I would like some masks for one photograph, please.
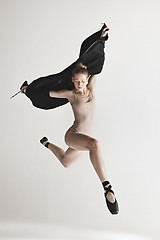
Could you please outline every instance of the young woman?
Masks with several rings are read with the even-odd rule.
[[[116,199],[110,183],[107,178],[105,164],[103,158],[101,154],[100,146],[98,140],[90,136],[92,121],[94,116],[95,104],[95,84],[98,74],[89,76],[87,66],[81,63],[77,63],[72,71],[72,81],[74,85],[74,89],[71,90],[49,91],[49,96],[52,98],[66,98],[70,103],[73,110],[74,115],[75,119],[73,125],[69,128],[65,134],[65,141],[69,148],[65,152],[63,149],[48,141],[47,137],[43,137],[40,141],[43,145],[49,149],[58,159],[65,168],[69,167],[72,163],[76,161],[82,155],[83,151],[89,151],[90,160],[101,182],[105,192],[104,193],[106,201],[109,211],[113,214],[117,214],[119,211],[118,203]],[[102,31],[101,37],[106,37],[106,27]],[[21,89],[22,94],[26,92],[27,86],[23,86]]]

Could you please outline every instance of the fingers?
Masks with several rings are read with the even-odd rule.
[[[106,27],[102,30],[101,35],[101,37],[105,37],[107,35],[107,31],[111,30],[107,27]]]
[[[111,30],[107,27],[102,30],[104,31]]]

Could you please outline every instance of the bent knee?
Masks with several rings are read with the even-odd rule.
[[[66,168],[70,167],[70,164],[66,163],[63,163],[64,168]]]
[[[64,167],[64,168],[68,168],[71,164],[67,161],[63,160],[63,157],[61,162]]]
[[[67,161],[66,162],[64,157],[62,157],[61,162],[64,167],[64,168],[68,168],[71,164]]]
[[[91,150],[100,148],[99,147],[99,141],[98,140],[93,138],[93,139],[90,140],[89,150],[90,149]]]

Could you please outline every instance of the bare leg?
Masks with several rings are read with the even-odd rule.
[[[52,152],[59,160],[63,166],[67,168],[68,167],[76,160],[81,156],[82,156],[83,152],[75,149],[70,148],[70,147],[65,151],[61,148],[54,144],[49,142],[48,149],[52,151]],[[44,145],[48,142],[46,141],[42,144]]]
[[[106,170],[103,158],[102,157],[100,149],[100,147],[97,143],[97,147],[96,147],[89,151],[90,159],[93,166],[101,182],[107,181],[107,177]]]
[[[89,152],[91,161],[94,168],[98,176],[101,181],[101,182],[108,181],[107,178],[106,170],[103,158],[102,157],[100,150],[100,147],[98,143],[97,147]],[[115,200],[115,199],[114,195],[110,192],[108,192],[107,197],[110,202],[114,202]],[[108,184],[104,187],[107,187],[111,184]]]
[[[106,173],[106,170],[103,158],[102,157],[99,144],[97,140],[87,135],[80,133],[67,132],[65,136],[65,140],[68,146],[70,146],[67,150],[66,152],[62,149],[54,144],[50,143],[48,147],[54,154],[57,157],[64,167],[67,167],[71,165],[74,161],[80,157],[83,152],[82,151],[88,150],[89,152],[91,162],[101,182],[108,181]],[[115,199],[114,195],[110,192],[107,193],[107,198],[110,202],[114,202],[116,200]],[[46,140],[43,144],[45,145],[47,142]],[[111,184],[109,184],[105,186],[107,187]]]
[[[91,162],[101,182],[108,181],[104,161],[102,157],[99,144],[97,140],[87,135],[81,133],[77,133],[67,132],[65,136],[65,140],[68,145],[74,149],[83,150],[88,150],[89,152]],[[107,198],[110,202],[114,202],[115,200],[115,199],[114,195],[110,192],[107,193]],[[107,187],[111,184],[107,184],[106,187]]]
[[[68,146],[69,146],[72,148],[85,151],[83,150],[89,151],[90,159],[93,166],[101,182],[107,181],[106,171],[104,161],[101,154],[99,145],[97,140],[85,134],[69,132],[65,136],[65,140]]]

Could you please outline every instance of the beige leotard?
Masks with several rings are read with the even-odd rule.
[[[69,129],[75,132],[88,133],[90,133],[91,128],[94,114],[95,110],[95,95],[94,91],[90,91],[88,88],[88,96],[84,96],[76,93],[75,89],[73,90],[74,100],[72,104],[71,104],[73,111],[75,119],[74,123],[73,124]]]

